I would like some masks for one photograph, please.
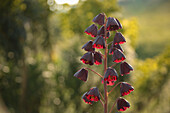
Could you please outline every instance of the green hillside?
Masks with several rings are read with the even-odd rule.
[[[136,49],[136,51],[138,55],[138,57],[143,59],[144,58],[153,57],[162,52],[168,45],[170,41],[170,37],[169,39],[170,33],[169,31],[170,27],[170,22],[169,17],[170,19],[170,12],[169,14],[170,8],[170,0],[135,0],[137,1],[132,0],[122,1],[122,0],[119,3],[121,7],[122,5],[122,11],[125,16],[125,17],[129,17],[133,16],[137,18],[138,19],[139,27],[139,36],[138,45]]]

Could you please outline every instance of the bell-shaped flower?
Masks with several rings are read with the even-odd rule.
[[[114,85],[114,81],[117,81],[118,77],[118,75],[115,69],[109,68],[108,68],[105,73],[104,77],[104,81],[107,81],[107,85],[111,85],[110,86]]]
[[[85,69],[83,68],[81,69],[74,74],[74,76],[81,80],[85,82],[87,81],[88,73],[89,72]]]
[[[104,26],[103,26],[98,30],[97,35],[102,36],[105,38],[105,33]],[[108,30],[106,36],[107,38],[110,37],[110,32]]]
[[[93,43],[93,48],[102,49],[106,48],[105,47],[105,42],[103,37],[101,36],[97,36]]]
[[[122,52],[118,49],[117,49],[113,52],[113,56],[112,59],[113,57],[113,62],[119,63],[120,62],[126,59],[125,55],[122,53],[124,52]]]
[[[105,34],[104,26],[103,26],[98,30],[97,35],[104,36]]]
[[[100,96],[99,91],[97,87],[94,87],[92,88],[87,92],[86,97],[88,100],[97,102],[98,101],[100,100]]]
[[[133,70],[133,69],[131,65],[126,62],[122,62],[120,65],[120,72],[122,76],[126,74],[129,74],[131,70],[132,72]]]
[[[123,44],[125,41],[126,43],[126,41],[123,35],[121,34],[123,33],[117,32],[114,37],[113,42],[114,45],[121,44]]]
[[[113,52],[117,49],[118,49],[122,51],[123,53],[123,50],[119,44],[116,45],[112,44],[109,50],[109,55],[111,55],[112,54],[113,56]]]
[[[96,37],[97,35],[97,26],[94,24],[93,24],[87,28],[84,32],[87,34],[93,36],[91,37]]]
[[[93,22],[99,24],[99,25],[103,25],[104,23],[105,15],[102,13],[98,14],[95,18],[94,16]]]
[[[93,65],[94,63],[94,56],[92,52],[88,52],[86,53],[82,56],[80,60],[85,64]]]
[[[87,100],[86,94],[87,96],[87,92],[83,94],[82,98],[85,103],[89,104],[93,104],[93,101],[92,101],[88,99]]]
[[[122,29],[123,28],[119,20],[117,18],[116,20],[119,26],[119,29]]]
[[[133,86],[132,86],[129,84],[125,82],[123,82],[120,84],[120,88],[121,96],[127,95],[134,90]]]
[[[111,31],[116,30],[120,29],[119,28],[119,25],[116,20],[116,19],[112,17],[108,17],[107,23],[106,26],[107,30]]]
[[[94,63],[97,65],[102,64],[102,58],[103,58],[100,52],[94,52]]]
[[[81,48],[84,49],[86,51],[95,51],[95,48],[92,47],[93,41],[89,40],[91,41],[89,41]]]
[[[125,111],[128,107],[129,109],[130,105],[128,101],[122,98],[119,98],[117,101],[117,110],[120,111]]]

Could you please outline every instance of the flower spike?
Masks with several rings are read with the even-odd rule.
[[[97,87],[94,87],[92,88],[87,92],[86,97],[88,100],[97,102],[98,101],[100,100],[100,96],[99,91]]]
[[[99,24],[99,25],[103,25],[104,23],[105,15],[102,13],[98,14],[95,18],[94,16],[93,22]]]
[[[129,109],[130,105],[128,101],[122,98],[119,98],[117,102],[117,110],[120,111],[125,111],[128,107]]]
[[[94,24],[93,24],[87,28],[84,32],[87,34],[93,36],[91,37],[96,37],[97,35],[97,26]]]
[[[119,32],[115,34],[113,42],[115,44],[113,45],[122,44],[125,42],[126,42],[126,41],[123,35],[121,35],[123,34]]]
[[[135,89],[129,84],[125,82],[123,82],[120,84],[120,88],[121,96],[127,95]]]
[[[117,49],[113,52],[113,56],[112,59],[113,57],[113,62],[119,63],[120,62],[126,59],[126,58],[122,52],[118,49]]]
[[[92,52],[88,52],[86,53],[82,56],[80,60],[85,64],[93,65],[94,63],[94,56]]]
[[[95,48],[92,47],[93,41],[89,40],[91,41],[89,41],[81,48],[84,49],[86,51],[95,51]]]
[[[85,82],[87,81],[88,73],[89,72],[85,69],[83,68],[81,69],[74,74],[74,76],[81,80]]]
[[[104,38],[102,36],[97,36],[93,43],[93,48],[102,49],[106,48],[105,47],[105,45]]]
[[[131,70],[132,72],[133,70],[133,69],[131,65],[126,62],[122,62],[120,65],[120,70],[121,76],[126,75],[124,74],[129,74]]]

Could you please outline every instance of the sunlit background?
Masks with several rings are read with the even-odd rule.
[[[84,30],[93,23],[92,20],[98,13],[105,12],[109,16],[115,17],[119,19],[123,26],[123,30],[119,30],[125,37],[127,42],[123,46],[127,59],[126,60],[133,66],[134,70],[131,74],[124,77],[119,76],[119,81],[126,81],[135,87],[135,91],[125,97],[130,103],[132,106],[123,113],[170,113],[170,96],[169,92],[170,86],[170,48],[169,44],[170,40],[170,23],[169,19],[170,15],[170,1],[168,0],[3,0],[0,4],[0,88],[0,113],[95,113],[104,112],[99,102],[89,105],[84,103],[81,97],[89,88],[97,86],[103,94],[103,86],[99,77],[90,72],[89,71],[88,82],[83,82],[73,76],[76,71],[83,67],[90,67],[91,69],[98,70],[99,73],[103,74],[103,66],[88,66],[81,63],[79,59],[85,52],[81,48],[87,41],[93,39],[84,33]],[[109,96],[109,104],[108,108],[110,109],[116,98],[120,96],[120,90],[118,86]],[[114,33],[111,33],[111,37],[107,41],[113,41]],[[109,56],[108,65],[112,65],[111,56]],[[112,113],[118,113],[115,106]],[[116,68],[119,74],[118,65]],[[108,87],[109,91],[112,87]]]

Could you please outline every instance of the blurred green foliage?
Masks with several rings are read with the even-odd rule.
[[[87,105],[82,101],[81,97],[89,88],[97,86],[103,94],[103,85],[101,85],[101,79],[89,71],[88,81],[85,83],[73,77],[74,73],[83,66],[79,59],[86,52],[80,49],[91,37],[83,33],[88,26],[92,24],[92,19],[99,13],[104,12],[110,16],[118,16],[115,12],[119,12],[119,7],[116,0],[90,0],[80,1],[76,6],[69,6],[68,4],[60,5],[56,4],[54,0],[7,0],[1,1],[0,8],[0,69],[0,113],[79,113],[96,113],[103,110],[99,102],[92,105]],[[125,19],[121,17],[120,21],[123,25],[123,29],[121,32],[126,36],[127,43],[123,45],[128,62],[134,67],[135,71],[130,76],[120,77],[120,81],[125,80],[130,82],[135,87],[135,91],[131,94],[124,97],[130,102],[132,107],[125,112],[130,113],[155,113],[159,112],[166,113],[170,111],[168,107],[170,97],[167,96],[170,82],[169,78],[170,60],[170,48],[167,49],[159,55],[151,59],[141,60],[137,59],[135,51],[138,39],[138,20],[135,18]],[[109,109],[111,106],[115,99],[120,95],[118,86],[113,93],[109,96]],[[103,66],[99,65],[100,66],[87,66],[103,74]],[[108,64],[112,66],[111,57],[110,55]],[[111,37],[108,41],[112,40],[114,33],[111,33]],[[112,87],[108,87],[109,91]],[[116,67],[119,71],[118,66]],[[115,107],[114,110],[116,112]]]

